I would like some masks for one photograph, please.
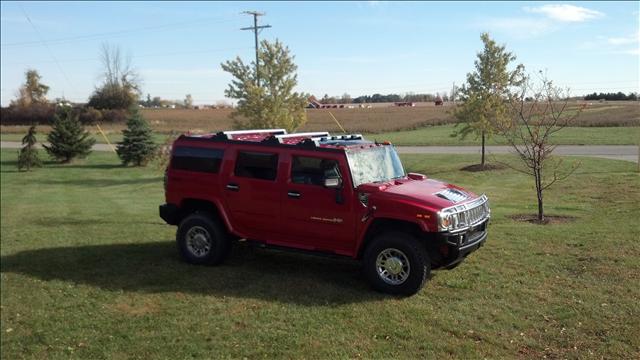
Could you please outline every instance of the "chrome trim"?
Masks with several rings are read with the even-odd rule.
[[[458,248],[460,251],[474,246],[477,245],[487,239],[487,231],[485,230],[483,234],[475,241],[472,243],[465,244],[465,245]]]
[[[446,232],[452,234],[463,232],[482,223],[490,218],[490,209],[488,205],[488,197],[483,193],[481,196],[468,202],[445,208],[438,212],[438,227],[440,231]],[[440,218],[444,215],[455,215],[459,217],[458,222],[461,223],[463,227],[447,229],[440,228]],[[481,210],[480,216],[472,217],[473,222],[468,224],[466,222],[470,212],[479,210]]]

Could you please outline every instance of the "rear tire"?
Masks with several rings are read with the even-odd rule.
[[[182,257],[186,262],[199,265],[203,264],[214,265],[220,264],[228,255],[231,245],[230,239],[224,228],[210,214],[198,212],[190,215],[181,221],[176,234],[176,239],[179,251]]]
[[[364,272],[365,276],[373,288],[378,291],[391,294],[409,296],[418,292],[424,285],[430,274],[430,261],[425,248],[418,241],[413,235],[403,232],[386,232],[376,236],[366,250],[364,256]]]

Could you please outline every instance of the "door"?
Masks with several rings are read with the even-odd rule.
[[[354,247],[355,225],[351,199],[353,192],[350,184],[343,184],[340,189],[324,188],[324,179],[328,176],[333,177],[337,175],[346,178],[341,174],[347,174],[346,162],[337,155],[328,155],[318,154],[308,155],[294,152],[289,158],[286,174],[285,188],[282,194],[282,226],[288,230],[287,239],[297,246],[306,249],[331,251],[339,254],[350,255]]]
[[[233,226],[240,235],[256,240],[265,241],[270,238],[276,237],[280,230],[280,204],[281,182],[278,182],[278,170],[279,156],[278,152],[260,151],[239,148],[236,153],[233,168],[223,183],[222,188]]]

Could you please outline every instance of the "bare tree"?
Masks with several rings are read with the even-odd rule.
[[[185,107],[189,109],[193,108],[193,99],[191,94],[187,94],[184,101],[183,102]]]
[[[94,92],[89,101],[89,106],[99,109],[124,109],[129,108],[135,104],[140,94],[141,79],[138,73],[132,66],[130,56],[125,56],[121,51],[120,47],[104,43],[100,52],[100,58],[103,68],[102,76],[103,82]]]
[[[563,165],[562,159],[551,156],[557,145],[553,144],[552,135],[568,126],[580,115],[582,108],[569,108],[568,91],[557,87],[541,72],[538,81],[532,81],[530,77],[524,77],[521,83],[509,97],[507,114],[510,121],[501,121],[494,124],[499,132],[513,148],[522,161],[524,167],[511,167],[534,178],[538,209],[537,219],[540,223],[545,222],[543,198],[543,192],[558,181],[565,179],[575,171],[579,164],[575,163],[568,168]]]
[[[104,83],[108,85],[124,87],[139,93],[139,91],[141,80],[139,75],[132,65],[130,55],[124,55],[119,46],[107,43],[103,43],[101,47],[100,58],[103,68],[103,77]]]

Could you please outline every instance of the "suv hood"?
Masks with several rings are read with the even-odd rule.
[[[372,194],[376,193],[375,197],[386,198],[396,198],[414,202],[421,203],[416,205],[428,206],[438,210],[444,208],[476,198],[477,195],[455,185],[433,179],[426,179],[416,180],[408,178],[380,184],[364,184],[358,187],[358,191],[367,192]]]

